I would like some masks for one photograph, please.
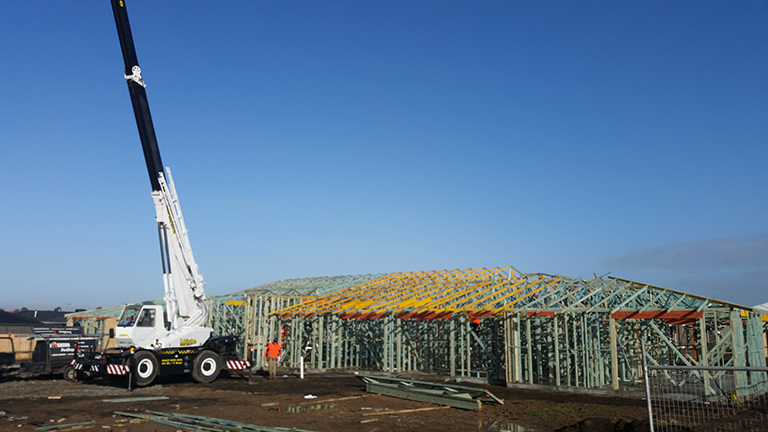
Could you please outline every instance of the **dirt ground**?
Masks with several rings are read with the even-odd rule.
[[[186,378],[163,379],[154,385],[129,392],[121,386],[107,384],[100,379],[91,379],[84,382],[70,382],[60,379],[12,379],[0,384],[0,431],[31,431],[37,428],[95,421],[87,426],[93,430],[174,432],[182,428],[149,422],[129,423],[128,418],[114,413],[120,411],[142,413],[146,410],[191,414],[265,426],[303,429],[315,431],[375,432],[390,431],[554,431],[559,430],[591,432],[647,430],[645,401],[635,399],[598,397],[587,395],[461,383],[469,386],[486,388],[504,401],[503,405],[484,403],[479,413],[451,408],[388,415],[384,412],[431,407],[435,405],[366,393],[364,382],[350,374],[339,375],[317,374],[308,375],[302,380],[294,375],[279,375],[278,379],[271,381],[261,376],[254,376],[251,384],[246,377],[223,375],[212,384],[198,384]],[[102,399],[147,397],[168,396],[165,400],[112,403]],[[304,399],[308,394],[315,395],[316,399]],[[329,401],[329,399],[349,398],[342,401]]]

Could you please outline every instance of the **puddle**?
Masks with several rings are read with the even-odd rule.
[[[535,432],[535,430],[531,428],[527,428],[521,425],[507,421],[498,421],[478,420],[474,421],[470,420],[466,420],[462,422],[469,426],[476,426],[478,430],[493,432]]]
[[[292,406],[285,408],[286,412],[293,413],[306,413],[315,410],[326,410],[334,408],[334,404],[318,404],[316,405],[296,406]]]

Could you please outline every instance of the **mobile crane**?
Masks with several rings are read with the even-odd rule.
[[[237,336],[212,336],[213,330],[205,325],[208,318],[203,278],[194,259],[170,170],[163,168],[143,80],[138,62],[124,0],[110,0],[115,20],[125,66],[125,75],[151,184],[161,249],[165,308],[161,305],[141,305],[124,307],[115,330],[117,350],[80,352],[74,362],[75,369],[92,373],[122,376],[133,376],[138,387],[149,385],[160,375],[191,374],[197,382],[211,382],[216,379],[222,369],[242,370],[251,366],[249,362],[240,360],[236,350]]]

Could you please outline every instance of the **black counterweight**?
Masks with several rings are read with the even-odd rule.
[[[159,175],[163,173],[163,166],[159,151],[146,93],[141,76],[125,4],[125,0],[111,0],[112,7],[125,65],[125,73],[133,108],[153,191],[160,191]]]

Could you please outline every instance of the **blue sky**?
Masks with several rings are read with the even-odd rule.
[[[200,2],[132,0],[127,5],[163,160],[173,171],[192,245],[209,295],[223,294],[286,278],[514,265],[518,270],[581,277],[607,274],[747,305],[768,302],[768,204],[765,193],[768,186],[768,2],[509,2],[401,1],[379,2],[263,1]],[[109,1],[56,2],[0,0],[0,308],[91,308],[162,297],[161,271],[150,187],[123,73],[122,59]]]

